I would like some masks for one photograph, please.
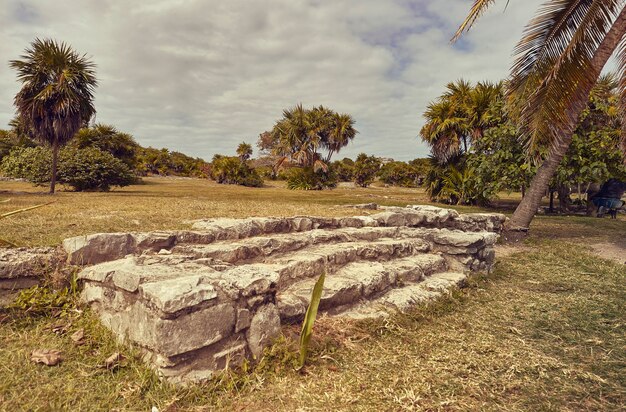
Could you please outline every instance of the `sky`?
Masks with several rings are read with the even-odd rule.
[[[321,105],[353,116],[359,135],[335,157],[355,157],[359,152],[402,160],[428,156],[428,149],[418,136],[426,106],[440,95],[448,82],[463,78],[472,81],[505,79],[512,62],[512,50],[542,0],[522,0],[498,1],[462,40],[452,45],[450,39],[470,8],[472,0],[99,0],[1,0],[0,23],[0,129],[5,127],[14,114],[13,99],[20,86],[7,61],[18,58],[35,38],[50,38],[68,43],[77,51],[88,56],[97,66],[98,87],[95,94],[96,122],[114,125],[118,130],[132,134],[141,146],[164,147],[209,160],[215,154],[234,154],[236,146],[243,141],[256,145],[259,133],[271,129],[284,110],[301,102],[305,107]]]

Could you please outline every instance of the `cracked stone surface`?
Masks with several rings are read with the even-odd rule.
[[[469,271],[490,270],[495,258],[494,246],[505,219],[501,214],[461,214],[449,209],[415,205],[407,207],[376,207],[374,215],[328,218],[309,216],[236,219],[211,219],[196,221],[190,231],[99,234],[67,239],[63,244],[70,263],[89,264],[78,274],[83,286],[82,298],[94,308],[102,320],[120,339],[129,341],[143,349],[147,361],[166,378],[174,382],[196,381],[210,377],[212,372],[249,358],[258,358],[280,333],[282,324],[301,322],[309,302],[312,288],[320,274],[327,273],[319,312],[356,318],[378,317],[431,300],[464,282]]]

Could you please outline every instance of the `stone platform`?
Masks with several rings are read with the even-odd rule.
[[[300,322],[306,310],[314,283],[322,272],[327,274],[319,313],[357,318],[378,317],[436,297],[449,288],[463,283],[470,270],[490,271],[495,257],[493,246],[506,217],[498,214],[459,214],[452,210],[426,206],[410,206],[406,208],[386,208],[374,215],[339,218],[305,217],[280,218],[218,219],[198,221],[190,231],[100,234],[67,239],[63,244],[71,264],[89,265],[78,274],[83,284],[82,298],[96,310],[102,320],[118,337],[142,348],[148,361],[165,377],[175,382],[201,380],[230,364],[236,364],[246,357],[257,357],[280,333],[281,324]]]

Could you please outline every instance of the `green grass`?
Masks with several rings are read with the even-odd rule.
[[[500,258],[494,274],[473,276],[469,286],[433,304],[387,320],[358,323],[321,318],[315,324],[309,361],[303,372],[296,372],[298,326],[284,328],[286,338],[270,349],[260,365],[240,373],[229,372],[208,384],[174,387],[159,381],[142,362],[137,351],[119,344],[86,308],[31,317],[20,312],[0,313],[0,410],[148,410],[155,405],[162,411],[263,410],[430,410],[455,411],[480,410],[540,411],[623,410],[626,406],[626,291],[626,265],[596,258],[588,245],[597,242],[619,242],[626,230],[626,221],[575,217],[537,217],[531,236],[517,252]],[[354,213],[332,205],[374,201],[387,204],[420,202],[420,191],[399,189],[340,190],[318,193],[289,192],[279,187],[258,190],[216,186],[206,182],[155,179],[155,183],[109,194],[84,194],[62,193],[57,204],[45,215],[48,220],[81,212],[81,228],[51,221],[48,228],[25,219],[26,231],[12,240],[31,240],[36,227],[45,232],[38,244],[53,243],[63,232],[84,233],[96,231],[100,220],[80,211],[90,203],[95,214],[118,210],[120,219],[108,224],[116,230],[127,230],[123,218],[127,213],[153,223],[152,228],[181,227],[180,219],[224,215],[319,214]],[[30,353],[37,348],[62,349],[65,359],[59,366],[47,367],[29,362]],[[11,195],[13,206],[23,207],[49,198],[42,195]],[[113,352],[121,352],[126,358],[113,371],[100,367]],[[85,328],[86,344],[77,347],[69,336],[80,328]],[[178,212],[170,212],[166,202],[180,202]],[[54,326],[70,324],[64,334],[54,333]],[[213,206],[201,208],[206,201]]]

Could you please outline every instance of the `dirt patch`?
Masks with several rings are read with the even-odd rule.
[[[622,243],[622,244],[607,242],[602,243],[598,243],[592,244],[590,246],[593,252],[602,258],[617,261],[615,262],[626,264],[626,244]]]
[[[503,244],[499,244],[495,245],[496,258],[507,257],[513,254],[523,252],[527,252],[532,250],[532,248],[523,245],[517,244],[509,244],[505,243]]]

